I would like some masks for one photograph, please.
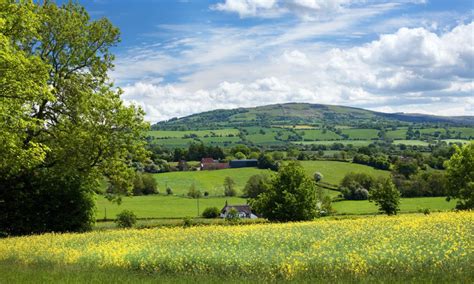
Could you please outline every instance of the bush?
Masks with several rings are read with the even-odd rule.
[[[227,196],[236,196],[237,193],[235,189],[235,181],[230,177],[226,177],[224,181],[224,195]]]
[[[387,214],[388,215],[396,215],[399,210],[400,196],[400,192],[398,191],[390,178],[380,178],[374,188],[370,193],[369,198],[370,202],[374,201],[379,208],[379,211]]]
[[[236,222],[240,219],[239,212],[234,208],[232,208],[227,214],[225,220],[231,222]]]
[[[158,194],[157,183],[153,176],[149,174],[136,173],[134,178],[133,185],[133,195],[137,196],[141,195]]]
[[[167,187],[166,190],[167,195],[172,195],[173,193],[172,189],[169,187]]]
[[[196,189],[195,184],[193,183],[190,188],[187,194],[189,196],[187,197],[195,198],[199,198],[201,197],[201,193],[200,191]]]
[[[208,207],[203,211],[202,216],[205,218],[215,218],[219,217],[220,213],[220,210],[216,207]]]
[[[319,182],[323,179],[323,175],[319,172],[315,172],[313,176],[315,181],[315,182]]]
[[[192,217],[186,217],[184,218],[183,219],[183,227],[190,227],[194,225],[195,223]]]
[[[369,195],[370,190],[374,187],[375,183],[375,178],[367,174],[363,173],[348,173],[343,179],[339,187],[339,191],[343,194],[344,198],[348,200],[367,200]]]
[[[265,174],[258,174],[250,177],[245,186],[243,190],[243,197],[250,198],[256,198],[260,194],[267,191],[270,185],[270,178]]]
[[[115,221],[118,227],[121,228],[129,228],[133,227],[136,223],[137,219],[137,217],[132,211],[128,210],[123,210],[122,212],[118,214]]]

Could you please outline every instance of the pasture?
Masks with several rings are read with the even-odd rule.
[[[126,209],[134,212],[138,218],[176,218],[193,217],[198,216],[198,204],[200,214],[206,207],[216,207],[220,209],[224,207],[226,200],[230,204],[246,204],[246,199],[237,197],[215,197],[194,199],[185,197],[156,195],[144,196],[124,197],[121,204],[112,203],[103,197],[99,195],[96,203],[97,207],[96,212],[97,219],[104,219],[105,216],[109,219],[115,219],[117,214]]]
[[[455,200],[447,201],[445,197],[420,197],[418,198],[401,198],[400,203],[400,212],[402,213],[417,212],[422,209],[428,209],[431,211],[448,211],[454,209],[456,202]],[[345,201],[333,202],[332,205],[336,211],[335,215],[355,215],[376,214],[379,212],[377,206],[373,203],[366,200],[343,200]]]
[[[264,173],[270,174],[271,170],[265,170],[254,168],[240,168],[236,169],[225,169],[219,170],[197,171],[173,172],[154,174],[154,177],[157,182],[158,186],[160,192],[164,193],[167,187],[170,187],[175,195],[186,195],[193,182],[195,187],[203,193],[207,191],[210,196],[224,196],[224,179],[227,177],[231,177],[235,182],[235,187],[238,193],[241,194],[244,187],[249,178],[253,175]]]
[[[362,218],[277,224],[258,224],[234,226],[212,226],[185,228],[176,227],[155,229],[102,231],[79,234],[50,234],[0,239],[0,267],[8,267],[1,270],[2,278],[7,284],[21,279],[35,281],[45,276],[46,271],[52,271],[53,278],[63,274],[66,280],[75,277],[86,280],[85,275],[110,281],[115,276],[100,275],[103,270],[131,273],[125,279],[140,281],[152,278],[174,281],[185,281],[197,276],[197,280],[235,279],[239,282],[287,280],[314,282],[357,282],[361,281],[394,282],[416,281],[431,282],[470,282],[473,278],[474,212],[453,212],[449,213],[433,213],[427,216],[416,214],[393,216],[378,216]]]

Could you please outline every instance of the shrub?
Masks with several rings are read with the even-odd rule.
[[[143,192],[144,195],[153,194],[158,194],[159,192],[158,193],[157,183],[154,177],[150,174],[144,174],[142,178],[144,187],[142,192]]]
[[[172,189],[169,187],[167,187],[166,190],[167,195],[172,195],[173,193]]]
[[[115,221],[118,227],[123,228],[129,228],[133,227],[134,224],[135,226],[137,219],[137,217],[132,211],[128,210],[123,210],[122,212],[118,214],[116,219]]]
[[[208,207],[203,211],[202,216],[205,218],[215,218],[219,217],[220,213],[220,210],[216,207]]]
[[[183,219],[183,227],[190,227],[194,225],[195,223],[193,219],[194,218],[192,218],[188,216],[184,218]]]
[[[230,209],[226,216],[226,221],[233,222],[237,222],[240,218],[239,213],[235,208],[231,208],[233,209]]]
[[[370,192],[369,199],[372,203],[373,200],[379,208],[379,211],[386,213],[388,215],[396,215],[397,211],[399,211],[400,196],[400,192],[398,191],[390,178],[380,178],[373,190]]]
[[[230,177],[226,177],[224,181],[224,195],[227,196],[236,196],[237,193],[235,189],[235,181]]]
[[[194,198],[199,198],[201,197],[201,193],[200,191],[196,189],[195,184],[193,183],[190,188],[187,194],[189,197]]]
[[[315,172],[313,176],[315,181],[315,182],[319,182],[323,179],[323,175],[319,172]]]
[[[367,174],[363,173],[348,173],[343,179],[339,187],[339,191],[343,194],[344,198],[350,200],[364,200],[368,199],[369,191],[374,187],[375,183],[375,178]]]
[[[268,175],[264,174],[258,174],[250,177],[245,186],[243,190],[243,196],[247,198],[255,198],[260,194],[267,191],[270,185],[270,179]]]

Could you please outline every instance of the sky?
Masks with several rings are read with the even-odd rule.
[[[474,115],[474,0],[400,0],[394,1],[364,0],[146,0],[125,1],[119,0],[90,0],[78,2],[84,5],[94,19],[108,17],[121,31],[121,42],[111,50],[116,55],[115,68],[109,74],[115,84],[124,90],[123,98],[127,103],[141,106],[146,111],[146,120],[154,122],[220,108],[248,107],[289,102],[299,102],[344,105],[386,112],[423,113],[441,115]]]

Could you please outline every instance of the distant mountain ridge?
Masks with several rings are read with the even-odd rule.
[[[231,127],[272,126],[305,125],[341,125],[363,127],[371,127],[383,125],[437,124],[445,124],[453,126],[463,126],[474,127],[474,116],[440,116],[420,114],[400,113],[383,113],[359,108],[335,105],[314,104],[304,103],[284,103],[247,108],[225,109],[220,109],[194,114],[180,118],[175,118],[165,121],[159,122],[152,126],[153,129],[171,130],[186,129],[203,129]]]

